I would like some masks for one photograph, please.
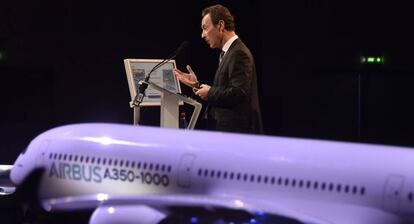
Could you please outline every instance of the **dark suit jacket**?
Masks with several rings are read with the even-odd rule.
[[[224,56],[216,72],[213,84],[209,90],[207,102],[208,123],[216,130],[223,131],[251,133],[262,133],[263,131],[260,108],[259,104],[257,86],[255,62],[250,51],[240,39],[236,39],[232,44]]]

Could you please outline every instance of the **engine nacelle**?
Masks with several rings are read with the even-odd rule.
[[[156,224],[162,221],[167,215],[157,210],[147,206],[141,205],[115,205],[113,206],[101,206],[96,209],[89,220],[89,224],[120,224],[118,223],[127,224]]]

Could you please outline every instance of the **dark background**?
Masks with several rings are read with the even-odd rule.
[[[236,31],[239,36],[250,48],[256,59],[263,118],[267,135],[274,135],[410,146],[414,146],[413,90],[414,81],[412,60],[413,36],[410,32],[414,15],[408,4],[396,1],[385,3],[377,1],[330,1],[326,0],[264,1],[243,0],[239,1],[220,1],[236,16]],[[71,123],[88,122],[110,122],[132,124],[132,111],[129,107],[130,99],[123,59],[128,58],[165,58],[184,40],[191,42],[190,47],[177,57],[177,66],[182,69],[190,63],[202,82],[211,83],[217,65],[218,51],[210,49],[201,38],[200,13],[203,8],[219,2],[212,1],[3,1],[0,10],[0,135],[0,164],[12,164],[17,156],[37,134],[52,127]],[[364,56],[380,56],[385,58],[385,64],[364,66],[360,59]],[[143,117],[151,120],[150,113],[146,112]],[[184,93],[190,91],[183,86]]]

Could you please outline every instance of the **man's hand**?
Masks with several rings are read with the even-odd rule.
[[[197,88],[199,87],[199,83],[197,79],[197,77],[194,72],[188,64],[186,67],[189,72],[190,73],[186,73],[181,71],[177,69],[173,69],[175,74],[181,82],[190,87],[195,88],[193,87]]]
[[[211,87],[209,85],[203,84],[199,87],[201,88],[196,92],[194,93],[202,99],[205,100],[207,100],[208,94],[209,91]]]

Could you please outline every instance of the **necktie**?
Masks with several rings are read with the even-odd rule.
[[[219,59],[220,64],[225,53],[225,51],[221,51]]]

